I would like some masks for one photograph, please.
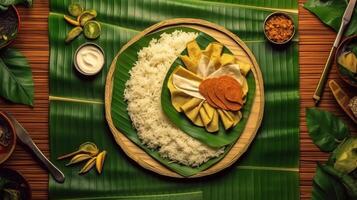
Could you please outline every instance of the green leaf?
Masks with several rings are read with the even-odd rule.
[[[49,131],[50,153],[52,162],[66,175],[66,182],[59,184],[49,177],[49,199],[133,199],[137,196],[156,195],[176,195],[198,191],[202,191],[203,200],[228,200],[245,199],[268,200],[300,200],[299,185],[299,83],[298,31],[292,42],[282,50],[275,48],[265,40],[262,25],[266,16],[281,9],[293,9],[289,12],[298,26],[298,2],[294,0],[276,0],[272,1],[260,0],[251,1],[243,0],[220,0],[220,2],[208,2],[201,0],[101,0],[50,0],[49,27],[50,57],[49,77],[50,87]],[[117,53],[127,42],[144,29],[163,20],[182,17],[204,19],[227,28],[244,41],[254,54],[263,74],[265,93],[265,112],[261,127],[248,151],[228,169],[211,176],[195,179],[177,179],[161,176],[144,169],[128,157],[115,142],[106,122],[103,102],[106,74],[113,59]],[[105,50],[105,65],[101,73],[91,78],[81,77],[73,68],[73,55],[77,48],[87,41],[82,35],[68,45],[63,43],[66,34],[72,27],[63,20],[63,16],[72,2],[77,2],[87,9],[95,9],[98,13],[97,19],[101,24],[102,30],[101,37],[94,42]],[[99,148],[107,150],[108,156],[105,162],[103,174],[99,175],[94,171],[82,176],[77,175],[80,167],[67,168],[64,162],[55,160],[58,156],[67,153],[85,141],[95,141]]]
[[[216,148],[222,147],[226,145],[234,143],[239,137],[243,131],[250,113],[253,102],[255,90],[255,82],[254,75],[251,73],[248,74],[247,79],[249,90],[246,103],[242,110],[243,116],[240,122],[233,129],[225,130],[222,123],[220,123],[220,127],[218,132],[213,134],[207,132],[204,127],[200,127],[193,125],[191,121],[182,113],[177,112],[173,106],[171,102],[171,96],[168,87],[166,87],[168,80],[170,76],[177,66],[184,66],[184,65],[180,58],[177,58],[170,68],[166,76],[163,85],[166,86],[162,88],[161,104],[164,112],[169,119],[178,127],[187,134],[196,139],[209,146]],[[196,39],[202,50],[211,42],[216,42],[216,40],[208,35],[202,32],[201,31]],[[231,53],[227,48],[223,48],[225,53]],[[187,50],[186,50],[181,54],[187,54]]]
[[[316,145],[323,151],[329,152],[334,150],[337,146],[343,140],[350,135],[348,128],[343,121],[335,116],[331,113],[327,111],[322,110],[315,108],[307,108],[306,111],[306,117],[308,132],[314,143]]]
[[[346,191],[343,185],[335,178],[324,171],[323,170],[319,164],[316,169],[316,173],[313,179],[312,200],[347,200]]]
[[[356,137],[352,137],[347,139],[336,148],[335,153],[335,159],[334,168],[339,171],[345,173],[349,173],[353,171],[357,168],[357,151],[356,153],[357,145],[357,139]]]
[[[6,49],[1,51],[0,52],[0,96],[1,96],[13,102],[18,103],[22,103],[28,105],[33,105],[34,91],[34,86],[33,82],[31,69],[27,60],[25,56],[20,52],[14,49]]]
[[[341,23],[344,12],[347,6],[347,1],[343,0],[309,0],[304,4],[304,8],[308,9],[309,11],[313,13],[325,24],[329,26],[335,30],[337,32],[339,29]],[[354,13],[349,25],[348,29],[345,31],[345,35],[350,35],[357,34],[357,8],[355,7]]]
[[[340,182],[345,188],[347,192],[349,197],[352,199],[356,199],[357,197],[357,180],[356,180],[351,176],[350,175],[339,171],[329,165],[319,165],[321,164],[317,165],[321,168],[321,170],[328,174]]]

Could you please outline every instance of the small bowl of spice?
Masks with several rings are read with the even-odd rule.
[[[7,115],[0,111],[0,164],[4,163],[11,155],[13,152],[15,148],[16,144],[16,137],[15,130],[10,120],[7,116]]]
[[[77,71],[86,76],[91,76],[95,75],[99,73],[103,67],[105,62],[104,51],[100,46],[94,43],[88,42],[80,46],[76,51],[74,55],[74,64]]]
[[[271,43],[279,45],[285,44],[291,41],[294,36],[295,32],[295,26],[292,18],[288,15],[284,13],[280,12],[275,12],[267,16],[264,22],[264,33],[266,37]]]
[[[17,34],[19,31],[20,20],[20,16],[15,6],[11,6],[6,10],[4,11],[0,11],[0,49],[1,49],[7,46],[16,38]]]

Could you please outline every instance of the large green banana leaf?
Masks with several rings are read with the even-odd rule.
[[[345,0],[308,0],[304,5],[304,7],[317,16],[323,23],[332,28],[337,32],[339,30],[343,15],[349,1]],[[355,7],[353,16],[345,33],[347,35],[357,34],[357,7]]]
[[[244,0],[236,1],[214,2],[179,0],[74,0],[81,3],[87,8],[95,8],[98,12],[98,19],[102,26],[102,35],[96,42],[104,48],[106,57],[106,65],[102,72],[93,78],[85,78],[77,74],[73,66],[72,59],[75,49],[86,40],[81,36],[68,45],[64,43],[66,33],[72,28],[63,19],[63,14],[67,12],[68,0],[50,0],[51,12],[49,18],[50,56],[50,139],[51,159],[66,175],[65,184],[59,184],[50,178],[49,187],[49,195],[51,199],[88,199],[92,198],[125,199],[206,199],[210,200],[223,199],[231,200],[240,199],[299,199],[299,99],[298,36],[284,50],[276,49],[265,41],[262,26],[265,17],[272,12],[283,9],[291,13],[297,25],[297,0],[288,0],[267,1],[263,0],[252,1]],[[144,169],[128,158],[115,142],[105,122],[103,101],[105,79],[110,63],[122,45],[143,29],[162,20],[176,17],[190,17],[204,19],[226,27],[243,39],[255,55],[263,73],[265,85],[265,113],[261,128],[247,153],[228,169],[215,175],[203,178],[182,180],[160,176]],[[108,151],[103,174],[99,176],[94,170],[83,176],[77,174],[81,166],[68,168],[63,161],[57,161],[56,157],[73,150],[86,141],[94,141],[100,148]]]

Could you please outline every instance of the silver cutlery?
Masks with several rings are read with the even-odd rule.
[[[6,112],[5,112],[8,116],[12,122],[15,128],[17,137],[20,141],[28,147],[30,148],[35,155],[44,165],[50,173],[55,180],[60,183],[64,183],[65,178],[64,174],[52,163],[51,163],[36,145],[33,141],[28,133],[18,121],[10,114]]]

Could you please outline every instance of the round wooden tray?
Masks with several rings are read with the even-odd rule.
[[[253,101],[253,105],[245,129],[233,147],[222,160],[209,168],[189,178],[200,177],[210,175],[218,172],[230,166],[246,151],[253,140],[260,126],[263,117],[264,107],[264,90],[262,74],[254,56],[244,42],[235,35],[223,27],[200,19],[184,18],[179,18],[160,22],[146,29],[137,35],[124,46],[121,49],[113,61],[107,76],[105,92],[105,106],[106,118],[112,133],[116,141],[127,155],[141,166],[147,169],[162,175],[171,177],[184,178],[184,177],[167,168],[154,159],[143,150],[131,141],[115,127],[111,115],[111,107],[113,83],[115,69],[118,56],[127,48],[143,37],[151,33],[172,27],[189,27],[203,32],[214,38],[219,42],[223,44],[239,59],[243,59],[252,64],[252,72],[255,78],[256,86],[255,96]]]

